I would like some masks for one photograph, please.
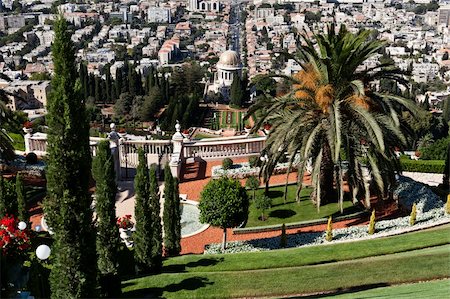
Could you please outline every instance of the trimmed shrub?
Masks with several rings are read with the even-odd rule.
[[[368,234],[371,235],[375,233],[375,210],[373,210],[371,215],[370,220],[368,231]]]
[[[443,173],[444,171],[445,161],[443,160],[411,160],[401,159],[400,162],[403,171],[413,172],[434,173]]]
[[[446,209],[446,213],[449,214],[450,214],[450,193],[447,197]]]
[[[249,158],[249,163],[250,167],[254,168],[257,167],[259,159],[259,157],[255,156],[253,156]]]
[[[332,219],[331,215],[328,220],[327,228],[326,233],[325,239],[329,242],[332,241],[333,237]]]
[[[15,188],[17,198],[18,214],[18,218],[22,221],[28,223],[29,219],[28,210],[26,204],[27,203],[26,196],[25,187],[23,183],[23,179],[21,174],[19,172],[16,177],[16,181]]]
[[[284,223],[283,222],[281,229],[280,244],[280,248],[285,248],[287,246],[287,242],[286,227]]]
[[[410,225],[413,226],[415,224],[416,220],[417,210],[415,202],[412,207],[412,208],[409,221]]]
[[[233,164],[233,162],[230,158],[226,158],[222,161],[222,165],[223,169],[227,170],[232,168]]]
[[[254,176],[250,176],[246,181],[246,186],[247,188],[252,190],[253,191],[253,195],[252,198],[254,202],[256,195],[255,191],[259,188],[260,182],[258,178],[259,177]]]
[[[271,207],[271,205],[272,199],[267,196],[263,195],[259,195],[261,196],[257,196],[254,202],[256,209],[258,209],[261,213],[261,220],[264,221],[266,220],[264,215],[265,211]]]
[[[443,138],[435,141],[435,142],[424,148],[420,150],[422,151],[421,159],[426,160],[444,160],[446,157],[448,145],[450,142],[450,137],[446,137],[448,138]]]
[[[38,158],[36,154],[32,152],[28,153],[25,157],[27,165],[28,164],[33,165],[37,163],[38,162]]]

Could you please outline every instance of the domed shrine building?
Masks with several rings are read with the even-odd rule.
[[[236,76],[241,78],[242,74],[242,64],[240,60],[239,55],[236,51],[228,50],[222,53],[216,66],[217,70],[214,76],[214,80],[213,84],[209,86],[208,90],[217,93],[221,93],[225,100],[229,100],[230,88],[233,80]]]

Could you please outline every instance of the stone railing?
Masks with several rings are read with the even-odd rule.
[[[118,147],[117,167],[121,166],[117,171],[121,172],[123,177],[122,168],[126,168],[125,176],[128,177],[128,169],[136,168],[138,164],[138,148],[143,148],[147,156],[147,160],[149,165],[154,163],[160,166],[169,163],[172,173],[176,176],[180,175],[181,167],[186,160],[192,158],[197,158],[206,160],[221,159],[228,157],[243,157],[260,154],[264,147],[265,143],[266,137],[247,138],[249,136],[237,136],[229,138],[218,138],[196,141],[192,141],[179,132],[179,126],[176,131],[171,140],[135,140],[127,139],[122,136],[116,143]],[[25,136],[25,153],[33,152],[40,156],[45,156],[47,147],[47,135],[42,133],[31,134],[31,132],[27,132]],[[97,155],[96,154],[98,143],[102,140],[107,140],[106,138],[90,137],[90,149],[93,156]]]
[[[172,140],[128,140],[121,138],[118,145],[119,151],[118,160],[121,168],[125,168],[125,173],[128,177],[128,169],[135,168],[138,164],[138,148],[143,148],[146,154],[148,163],[150,165],[154,163],[159,165],[163,165],[167,162],[169,162],[172,151]],[[47,135],[42,133],[31,134],[27,133],[25,136],[25,153],[33,152],[39,156],[45,156],[47,148]],[[90,150],[93,156],[96,156],[97,147],[99,142],[103,140],[109,140],[106,138],[90,137]]]
[[[147,156],[148,165],[154,164],[163,165],[167,162],[172,152],[172,144],[170,140],[121,140],[119,147],[119,153],[121,166],[127,168],[135,168],[138,164],[138,148],[143,148],[143,149]]]
[[[243,156],[249,156],[257,154],[260,154],[264,147],[266,137],[258,137],[256,138],[234,139],[228,139],[224,138],[220,140],[216,139],[210,141],[209,140],[183,142],[184,156],[186,158],[194,158],[198,157],[207,160],[230,157]]]

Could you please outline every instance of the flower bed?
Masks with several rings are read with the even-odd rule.
[[[325,241],[325,232],[300,233],[287,236],[287,247],[298,247],[332,243],[335,242],[345,242],[394,235],[425,228],[444,223],[450,222],[450,216],[445,214],[444,205],[443,201],[436,195],[423,185],[407,178],[401,177],[398,185],[394,193],[399,196],[399,202],[404,205],[411,206],[416,202],[417,210],[417,218],[415,226],[410,226],[409,221],[409,216],[401,217],[395,219],[376,222],[376,229],[374,235],[369,235],[367,225],[351,227],[333,230],[333,241],[329,242]],[[231,242],[227,244],[228,248],[223,253],[221,249],[221,244],[213,244],[207,245],[204,254],[230,253],[279,249],[280,241],[280,236],[270,238]]]
[[[255,175],[259,175],[260,167],[251,167],[248,162],[239,163],[233,164],[232,168],[226,170],[220,165],[212,167],[212,177],[215,178],[223,176],[240,179]],[[281,174],[286,173],[289,165],[289,163],[279,163],[274,170],[273,174]],[[295,167],[292,167],[291,170],[293,172],[297,170]]]

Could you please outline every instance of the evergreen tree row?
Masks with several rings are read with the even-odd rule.
[[[163,213],[164,233],[164,246],[165,256],[171,256],[178,255],[181,251],[181,220],[180,201],[178,183],[178,179],[173,178],[169,165],[167,163],[164,170],[164,209]]]
[[[134,182],[135,184],[135,209],[136,231],[134,234],[134,253],[137,271],[139,273],[145,274],[148,273],[156,273],[160,271],[162,267],[162,230],[160,214],[160,202],[159,189],[156,177],[156,167],[152,165],[150,171],[147,165],[147,161],[142,147],[138,152],[139,162]]]

